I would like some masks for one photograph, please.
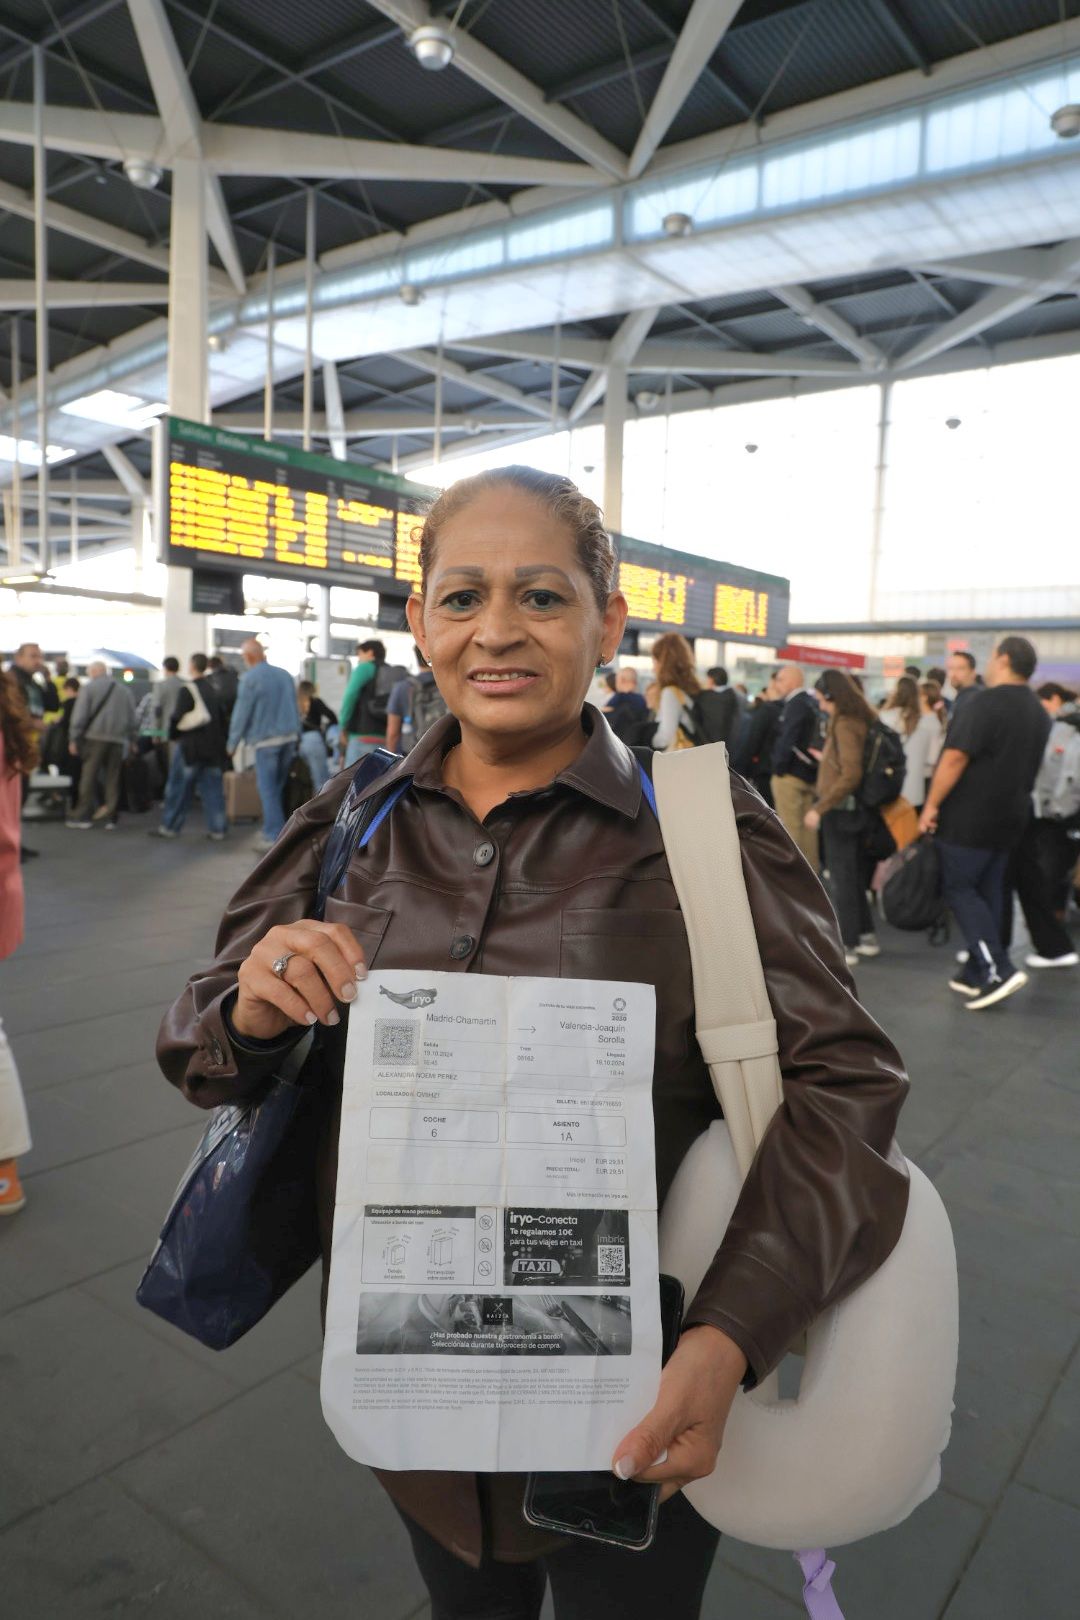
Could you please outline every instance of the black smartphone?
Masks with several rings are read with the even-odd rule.
[[[651,1543],[656,1530],[660,1485],[619,1480],[610,1470],[590,1472],[539,1472],[528,1475],[523,1506],[525,1520],[537,1527],[637,1550],[645,1550]],[[666,1363],[678,1341],[684,1307],[684,1291],[679,1280],[663,1273],[659,1279],[662,1334],[662,1362]]]

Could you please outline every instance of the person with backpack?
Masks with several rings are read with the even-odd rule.
[[[1028,983],[1027,974],[1015,968],[1006,945],[1007,872],[1011,855],[1021,840],[1031,814],[1031,796],[1052,722],[1028,684],[1038,662],[1035,648],[1025,637],[1013,635],[1003,638],[987,664],[987,687],[954,706],[942,753],[919,821],[922,832],[936,832],[946,900],[965,938],[969,956],[948,986],[966,999],[969,1010],[984,1010],[1017,992]]]
[[[873,813],[860,802],[868,737],[879,718],[847,674],[833,668],[824,671],[815,684],[821,708],[828,717],[828,727],[817,775],[814,804],[805,814],[806,826],[816,833],[820,828],[824,849],[824,860],[833,894],[847,966],[856,966],[861,958],[880,955],[867,896],[876,856],[868,846],[867,835]]]
[[[700,724],[695,714],[694,703],[702,690],[693,662],[693,654],[689,642],[675,631],[657,636],[652,648],[652,659],[659,691],[656,728],[651,745],[655,751],[673,751],[693,746],[701,739]]]
[[[226,816],[223,773],[226,762],[225,748],[227,724],[223,705],[208,676],[208,657],[200,652],[192,655],[189,662],[189,681],[183,683],[172,709],[168,740],[175,745],[166,784],[160,825],[147,835],[171,841],[182,831],[196,788],[203,808],[209,840],[219,842],[226,837]]]
[[[409,671],[403,666],[388,664],[385,644],[377,638],[358,643],[356,650],[358,661],[350,677],[340,711],[339,752],[345,766],[351,766],[377,747],[386,745],[387,718],[390,694],[399,680],[408,679]]]
[[[940,755],[944,737],[943,720],[935,706],[941,689],[929,682],[919,683],[907,675],[900,677],[880,716],[880,720],[897,732],[903,743],[905,766],[902,795],[913,808],[920,810],[925,800],[929,779]]]
[[[316,1106],[326,1109],[312,1178],[329,1272],[347,1022],[370,969],[405,969],[423,987],[439,971],[652,984],[656,996],[651,1119],[660,1207],[689,1148],[718,1116],[718,1102],[697,1040],[689,940],[659,825],[636,758],[585,699],[597,664],[609,660],[622,639],[628,604],[617,588],[615,550],[598,508],[564,476],[513,466],[459,481],[440,496],[425,519],[419,548],[423,588],[407,603],[409,622],[449,708],[408,755],[358,789],[372,809],[369,841],[336,872],[324,919],[316,919],[323,854],[341,849],[339,811],[360,773],[343,773],[305,807],[224,911],[214,962],[197,970],[162,1023],[156,1054],[166,1077],[201,1108],[264,1096],[268,1080],[313,1025]],[[811,1321],[866,1280],[893,1251],[904,1223],[910,1184],[892,1141],[907,1082],[896,1049],[855,997],[823,891],[774,816],[738,777],[728,778],[755,943],[774,1020],[784,1098],[744,1181],[735,1218],[718,1230],[706,1278],[688,1301],[680,1340],[658,1381],[657,1404],[624,1435],[608,1460],[618,1476],[661,1485],[658,1530],[650,1547],[637,1552],[542,1534],[523,1519],[521,1474],[378,1470],[404,1524],[437,1614],[536,1616],[548,1581],[559,1620],[655,1620],[659,1592],[664,1620],[697,1620],[719,1533],[692,1508],[681,1486],[712,1473],[736,1388],[764,1380]],[[666,655],[660,669],[687,679],[682,654]],[[404,1400],[416,1374],[400,1368]],[[592,1001],[577,982],[568,1003]]]
[[[1037,970],[1080,966],[1080,957],[1064,924],[1070,875],[1080,855],[1080,716],[1075,693],[1055,682],[1042,684],[1035,692],[1050,718],[1051,728],[1033,791],[1033,811],[1017,850],[1014,866],[1014,882],[1034,949],[1026,958],[1026,965]]]
[[[422,739],[434,724],[446,714],[446,705],[422,653],[418,647],[414,650],[419,672],[396,682],[389,699],[387,713],[386,747],[389,751],[404,755]]]

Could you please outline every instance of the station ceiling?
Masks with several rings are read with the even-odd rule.
[[[147,64],[145,21],[150,14],[168,25],[202,130],[256,128],[414,149],[408,177],[273,175],[218,171],[225,237],[211,233],[216,303],[260,281],[273,245],[279,275],[303,258],[308,194],[313,193],[319,262],[359,244],[394,240],[460,213],[464,232],[484,203],[509,204],[526,189],[509,159],[550,165],[551,187],[562,165],[592,163],[607,184],[627,179],[683,38],[702,25],[703,0],[456,0],[427,5],[401,0],[6,0],[0,20],[0,287],[0,386],[10,395],[15,335],[24,390],[34,373],[32,149],[25,137],[35,44],[43,47],[47,106],[80,110],[105,139],[65,140],[47,153],[49,278],[70,288],[48,313],[50,369],[69,367],[162,317],[170,220],[170,169],[151,190],[132,185],[119,152],[135,119],[171,121],[160,78]],[[1075,47],[1080,0],[744,0],[707,0],[729,22],[700,54],[642,172],[663,163],[666,152],[726,131],[768,130],[786,113],[907,75],[933,83],[958,57],[975,60],[1027,35],[1060,28],[1062,54]],[[994,281],[957,264],[887,264],[852,275],[805,276],[798,288],[748,287],[718,296],[658,299],[646,328],[650,344],[710,344],[746,355],[844,360],[870,348],[884,369],[975,309]],[[595,370],[573,353],[616,341],[629,311],[614,287],[610,307],[551,328],[521,312],[520,326],[537,338],[535,354],[498,349],[485,353],[482,337],[443,347],[443,450],[451,454],[491,440],[485,416],[505,435],[521,415],[521,437],[544,428],[543,407],[568,420]],[[992,323],[975,322],[953,348],[949,363],[976,366],[1009,347],[1043,344],[1046,353],[1080,349],[1080,298],[1071,272]],[[399,351],[335,356],[343,414],[432,412],[436,403],[432,371]],[[746,390],[746,374],[636,370],[630,355],[629,394],[722,400]],[[425,72],[407,47],[402,27],[420,19],[452,24],[459,52],[445,72]],[[441,153],[484,153],[490,176],[433,179]],[[387,465],[394,449],[389,433],[348,437],[349,459]],[[214,420],[253,418],[262,408],[262,386],[236,387]],[[69,285],[129,284],[144,297],[82,305]],[[301,379],[295,372],[277,380],[274,411],[288,422],[300,412]],[[402,466],[431,455],[431,431],[396,436]],[[322,371],[316,370],[316,449],[330,449]],[[112,479],[114,468],[92,449],[76,463],[79,477]],[[148,471],[148,445],[138,436],[120,442],[136,471]],[[467,71],[469,54],[506,72]],[[1022,245],[1050,252],[1060,240],[1041,236]]]

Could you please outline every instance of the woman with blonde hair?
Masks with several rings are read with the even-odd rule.
[[[693,700],[702,689],[694,666],[692,649],[686,639],[673,631],[659,636],[652,646],[652,660],[660,693],[657,711],[658,722],[651,746],[658,751],[672,751],[694,745],[697,728],[692,709]]]
[[[24,900],[20,861],[22,780],[31,773],[38,759],[38,733],[16,681],[7,672],[0,675],[0,961],[13,953],[23,939]],[[0,1024],[0,1216],[12,1214],[23,1208],[26,1202],[18,1174],[17,1159],[29,1150],[31,1142],[22,1090],[12,1051]]]

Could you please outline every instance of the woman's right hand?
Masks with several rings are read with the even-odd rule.
[[[347,925],[304,919],[292,924],[273,926],[255,946],[238,971],[238,996],[230,1015],[236,1033],[258,1039],[274,1039],[294,1025],[337,1024],[341,1018],[336,1003],[354,1000],[359,982],[368,977],[364,954]],[[290,957],[283,975],[279,977],[273,970],[273,963],[285,955]]]

